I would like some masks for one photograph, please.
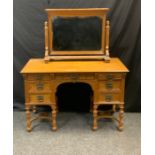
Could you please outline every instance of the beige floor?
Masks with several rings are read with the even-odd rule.
[[[37,121],[33,123],[34,128],[31,133],[26,132],[25,127],[25,112],[14,112],[14,155],[140,155],[141,145],[140,147],[141,141],[141,117],[140,113],[125,113],[124,117],[125,125],[123,132],[118,132],[114,123],[110,121],[104,120],[99,120],[99,129],[94,132],[91,130],[92,118],[91,114],[67,113],[59,113],[57,120],[59,129],[57,132],[52,132],[51,129],[50,123],[46,121]]]

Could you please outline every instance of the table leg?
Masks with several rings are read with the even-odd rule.
[[[116,104],[112,105],[112,110],[114,114],[116,111],[116,105],[114,105]]]
[[[122,131],[123,129],[123,119],[124,109],[124,105],[122,104],[120,104],[119,107],[120,108],[118,116],[118,123],[119,121],[118,127],[119,131]]]
[[[52,110],[52,130],[55,130],[53,131],[57,130],[56,120],[56,116],[57,112],[56,104],[54,104],[51,106]]]
[[[30,106],[31,105],[26,105],[26,127],[28,132],[30,132],[32,130],[31,127],[31,120],[29,119],[31,119]]]
[[[98,110],[97,112],[98,109],[98,105],[94,105],[93,108],[93,130],[97,130],[98,126],[97,125],[97,118]]]
[[[36,113],[36,106],[33,106],[32,109],[33,112]]]

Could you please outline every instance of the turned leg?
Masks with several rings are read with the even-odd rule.
[[[32,108],[32,112],[36,113],[36,106],[33,106]]]
[[[122,104],[119,105],[120,108],[118,116],[118,124],[119,122],[118,127],[119,131],[122,131],[123,129],[123,119],[124,109],[124,105]]]
[[[52,130],[55,130],[53,131],[57,130],[56,120],[56,116],[57,112],[56,104],[52,105]]]
[[[30,121],[31,117],[30,110],[30,106],[28,105],[26,105],[26,127],[28,132],[30,132],[32,130],[31,127],[31,119]]]
[[[94,105],[93,108],[93,130],[97,130],[98,126],[97,128],[97,116],[98,110],[97,112],[98,106],[99,105]]]

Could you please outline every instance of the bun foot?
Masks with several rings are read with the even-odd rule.
[[[32,128],[27,128],[27,131],[30,132],[32,131]]]
[[[118,131],[121,131],[119,132],[123,131],[123,127],[118,127]]]
[[[97,127],[93,127],[92,130],[95,131],[99,128]]]
[[[57,127],[52,127],[53,132],[54,131],[57,131]]]

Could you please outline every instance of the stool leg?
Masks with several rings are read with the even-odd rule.
[[[30,132],[32,130],[31,127],[31,120],[29,119],[31,119],[30,106],[28,105],[26,105],[26,127],[28,132]]]
[[[119,131],[122,131],[123,129],[123,119],[124,109],[124,105],[122,104],[120,104],[119,107],[120,108],[118,116],[118,123],[119,121],[118,127]]]
[[[97,130],[98,126],[97,125],[97,116],[98,110],[97,112],[98,108],[98,105],[94,105],[93,108],[93,130]]]
[[[51,106],[52,110],[52,130],[56,131],[57,129],[56,121],[56,117],[57,111],[56,104],[54,104]]]

